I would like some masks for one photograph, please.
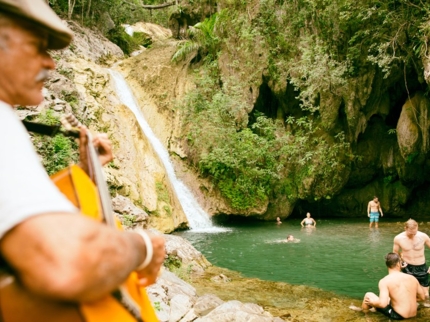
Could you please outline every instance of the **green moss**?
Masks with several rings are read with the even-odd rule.
[[[63,136],[64,135],[59,134],[53,137],[42,135],[34,134],[33,138],[33,142],[37,152],[42,158],[42,163],[49,175],[51,175],[65,168],[73,163],[77,163],[79,158],[78,151],[78,145],[75,139]],[[46,110],[46,112],[40,114],[36,120],[38,122],[53,125],[58,124],[59,120],[52,110]]]
[[[162,202],[169,203],[170,203],[170,199],[168,190],[162,182],[156,182],[156,191],[158,200]]]

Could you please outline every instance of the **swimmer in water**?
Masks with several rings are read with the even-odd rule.
[[[291,235],[288,235],[286,240],[284,241],[287,242],[292,242],[296,243],[300,242],[300,239],[294,238],[294,236],[290,234]]]
[[[309,212],[306,214],[306,218],[304,218],[301,222],[301,226],[304,227],[316,227],[316,222],[312,217],[311,219],[311,214]]]

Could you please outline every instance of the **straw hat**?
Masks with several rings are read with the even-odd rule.
[[[62,21],[44,0],[0,0],[0,13],[7,15],[11,13],[23,18],[39,26],[48,32],[49,36],[48,43],[48,49],[61,49],[69,45],[73,37],[72,31],[64,25]]]

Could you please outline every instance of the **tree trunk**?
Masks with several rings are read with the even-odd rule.
[[[167,7],[172,6],[176,4],[176,5],[178,4],[178,0],[174,0],[176,1],[161,4],[157,5],[147,5],[141,4],[140,7],[151,10],[154,9],[161,9]],[[134,7],[137,7],[137,5],[126,1],[122,1]]]
[[[88,19],[90,15],[91,5],[91,0],[89,0],[88,3],[87,11],[86,16]]]
[[[71,20],[74,8],[76,1],[77,0],[68,0],[68,20]]]

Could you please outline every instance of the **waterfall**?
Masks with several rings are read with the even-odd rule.
[[[188,221],[192,231],[199,232],[224,231],[225,229],[214,227],[207,213],[199,205],[191,192],[176,176],[168,152],[160,141],[155,135],[140,110],[133,94],[122,75],[118,72],[110,69],[109,71],[114,81],[117,93],[122,103],[128,107],[134,114],[143,132],[153,147],[165,167],[169,179],[174,189]]]

